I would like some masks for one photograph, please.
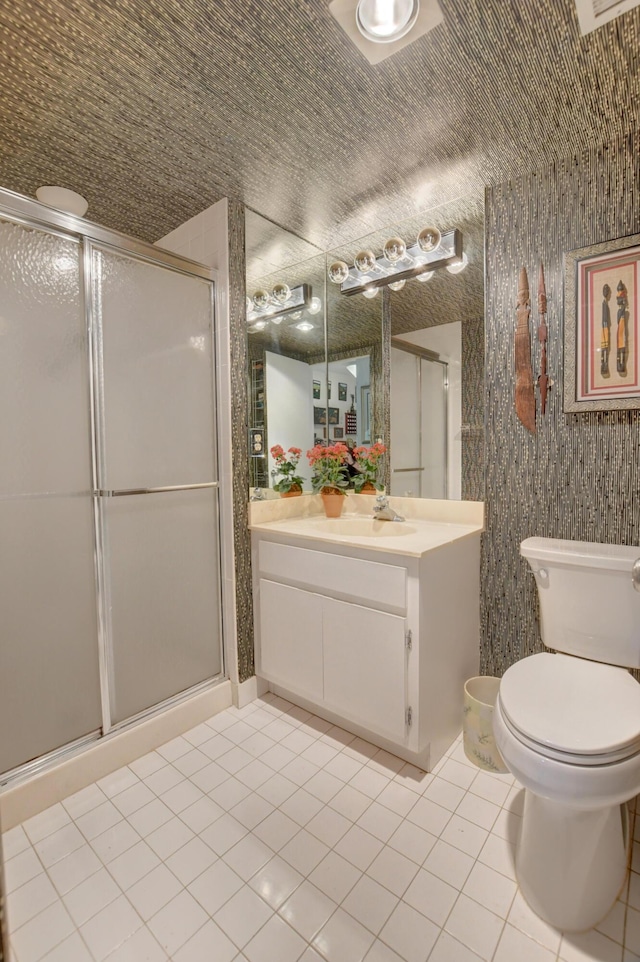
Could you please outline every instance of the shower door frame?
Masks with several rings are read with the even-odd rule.
[[[0,785],[14,784],[47,769],[87,747],[152,717],[224,681],[226,677],[226,654],[224,640],[222,549],[220,510],[218,431],[219,402],[216,369],[216,294],[219,281],[216,270],[138,239],[52,208],[16,193],[0,187],[0,218],[36,230],[40,230],[78,242],[84,315],[87,339],[87,399],[90,415],[90,447],[92,487],[89,493],[93,503],[94,533],[93,544],[97,615],[97,648],[100,688],[102,727],[0,775]],[[112,694],[112,654],[108,621],[108,560],[105,555],[103,510],[101,503],[108,492],[102,491],[98,485],[102,438],[100,421],[101,413],[95,380],[101,369],[92,304],[93,280],[92,260],[94,251],[103,249],[154,266],[165,267],[182,274],[210,281],[211,321],[213,436],[211,440],[217,480],[204,484],[215,492],[215,528],[218,538],[218,617],[216,626],[219,636],[221,663],[220,673],[113,725],[111,716]],[[204,487],[201,485],[173,486],[173,490]]]
[[[422,360],[441,365],[443,369],[444,423],[445,453],[444,462],[444,499],[449,498],[449,365],[448,361],[442,359],[438,353],[422,346],[405,341],[398,337],[391,337],[390,347],[414,356],[421,362]],[[422,461],[423,443],[422,404],[422,371],[420,363],[417,370],[417,379],[418,389],[417,396],[419,427],[419,443]],[[420,497],[426,497],[422,494],[423,482],[422,472],[426,469],[422,463],[418,468],[410,468],[390,469],[390,474],[407,473],[412,471],[420,473]]]

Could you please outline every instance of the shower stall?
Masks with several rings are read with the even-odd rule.
[[[86,744],[216,683],[223,675],[221,591],[216,434],[213,274],[207,268],[5,191],[0,191],[0,730],[0,782],[35,771]]]

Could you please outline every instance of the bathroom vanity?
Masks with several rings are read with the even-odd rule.
[[[349,495],[341,519],[324,518],[320,498],[312,496],[250,504],[257,673],[275,692],[424,769],[434,766],[461,728],[463,683],[478,672],[479,632],[479,562],[483,512],[482,503],[391,498],[390,505],[407,520],[399,522],[373,520],[373,497]]]

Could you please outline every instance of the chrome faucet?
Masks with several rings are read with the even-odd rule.
[[[255,501],[262,501],[266,500],[264,493],[261,487],[255,487],[253,493],[250,498],[250,501],[254,502]]]
[[[376,496],[376,504],[373,509],[374,513],[374,518],[377,520],[381,520],[397,522],[401,522],[405,521],[405,518],[397,514],[393,508],[389,504],[388,496],[383,495]]]

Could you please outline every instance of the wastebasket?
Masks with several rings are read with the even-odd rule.
[[[500,678],[488,676],[479,676],[469,679],[464,686],[463,729],[463,745],[465,754],[469,760],[482,769],[496,773],[505,773],[509,772],[496,746],[493,730],[493,713],[500,683]]]

